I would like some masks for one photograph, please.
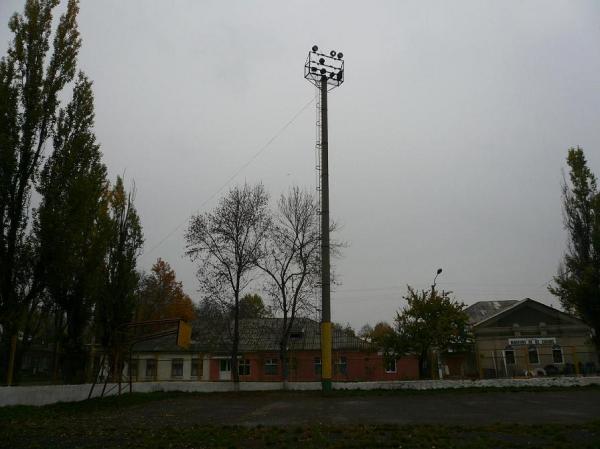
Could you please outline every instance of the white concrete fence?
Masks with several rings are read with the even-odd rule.
[[[524,379],[445,380],[390,381],[380,382],[334,382],[332,387],[336,390],[423,390],[465,388],[546,387],[568,387],[577,386],[600,385],[600,377],[541,377]],[[0,406],[19,405],[31,405],[38,406],[61,402],[73,402],[87,399],[91,384],[74,385],[28,386],[0,387]],[[133,391],[143,393],[163,391],[196,392],[205,393],[234,391],[234,385],[230,382],[138,382],[133,384]],[[278,390],[313,391],[321,389],[321,382],[245,382],[240,382],[239,391],[274,391]],[[116,384],[108,384],[105,395],[113,396],[119,392]],[[100,396],[103,385],[96,385],[93,397]],[[122,392],[128,392],[130,386],[126,383],[122,383]]]

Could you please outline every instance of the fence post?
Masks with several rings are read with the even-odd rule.
[[[530,367],[528,353],[529,355],[528,349],[529,348],[525,346],[523,349],[524,359],[526,370],[527,375],[531,374],[530,373]]]
[[[478,350],[476,354],[476,359],[477,367],[479,374],[479,378],[482,379],[483,379],[483,369],[481,365],[481,359],[482,355]]]

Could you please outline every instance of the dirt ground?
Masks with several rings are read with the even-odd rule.
[[[258,425],[273,426],[324,424],[438,424],[481,425],[499,423],[534,424],[561,423],[579,423],[600,418],[600,390],[580,391],[453,393],[355,395],[324,397],[317,393],[277,393],[186,396],[135,406],[127,410],[128,419],[134,420],[154,421],[158,424],[178,423],[222,425]],[[113,419],[120,419],[116,414]]]

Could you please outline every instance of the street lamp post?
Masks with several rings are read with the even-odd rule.
[[[437,278],[442,272],[443,271],[442,268],[438,268],[431,287],[432,293],[432,297],[435,291],[436,281]]]
[[[332,334],[330,300],[330,249],[329,226],[329,196],[328,131],[327,94],[329,90],[341,85],[344,80],[344,65],[343,54],[332,50],[328,54],[319,52],[319,48],[315,44],[308,55],[304,68],[304,77],[319,89],[319,119],[317,125],[318,137],[317,147],[320,151],[320,176],[318,181],[320,185],[321,245],[321,354],[322,365],[321,374],[323,392],[331,390],[332,374]]]
[[[440,350],[441,349],[437,348],[436,355],[436,359],[439,379],[443,379],[443,370],[440,361]],[[435,295],[435,290],[437,277],[443,272],[442,268],[438,268],[431,287],[431,297],[433,301],[433,299]]]

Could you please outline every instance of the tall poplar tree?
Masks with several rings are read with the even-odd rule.
[[[95,314],[96,324],[102,346],[107,349],[111,357],[112,374],[120,372],[120,368],[123,361],[121,357],[124,343],[123,325],[132,321],[136,303],[136,294],[139,283],[139,274],[137,270],[137,260],[143,244],[143,235],[139,217],[134,204],[134,192],[126,192],[122,177],[117,177],[116,183],[110,192],[107,224],[109,245],[105,258],[102,279],[96,304]]]
[[[106,178],[106,168],[101,160],[101,153],[93,132],[94,110],[92,83],[80,72],[74,88],[72,101],[59,113],[53,140],[54,150],[41,173],[39,191],[42,197],[36,220],[36,232],[43,278],[56,318],[58,336],[62,336],[63,320],[66,333],[62,346],[64,351],[63,369],[64,379],[68,384],[82,379],[85,361],[83,336],[90,319],[108,243],[106,224],[108,182]]]
[[[569,179],[563,182],[563,208],[564,226],[568,232],[568,243],[566,252],[554,280],[554,284],[548,290],[557,297],[566,310],[577,315],[594,330],[593,339],[597,349],[600,349],[600,194],[598,190],[596,178],[587,165],[583,150],[579,147],[568,149],[567,163],[570,169]]]
[[[0,327],[0,355],[0,371],[6,372],[9,357],[14,359],[17,336],[29,307],[39,290],[31,259],[30,220],[31,216],[30,199],[39,171],[45,144],[52,132],[59,100],[58,96],[68,82],[73,80],[76,69],[76,59],[81,43],[76,21],[79,3],[75,0],[69,0],[65,14],[60,19],[54,35],[51,52],[52,13],[60,0],[26,0],[23,14],[14,14],[9,21],[9,28],[13,35],[6,56],[0,59]]]

